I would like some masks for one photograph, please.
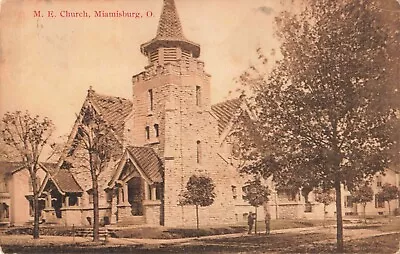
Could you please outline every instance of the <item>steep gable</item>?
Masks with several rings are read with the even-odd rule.
[[[100,112],[96,112],[102,116],[104,120],[112,126],[115,132],[119,139],[119,140],[123,140],[123,134],[125,125],[125,121],[127,117],[128,117],[132,110],[132,102],[129,100],[124,98],[104,95],[97,94],[93,90],[89,90],[87,101],[88,99],[96,108]]]
[[[233,118],[241,109],[240,107],[242,103],[242,99],[240,98],[235,98],[237,99],[233,99],[222,102],[211,106],[212,111],[215,115],[217,117],[218,123],[218,129],[220,135],[225,129],[226,129]]]

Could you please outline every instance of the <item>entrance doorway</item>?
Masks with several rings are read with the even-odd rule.
[[[142,216],[143,214],[143,204],[144,194],[142,180],[140,177],[134,177],[127,182],[128,186],[128,201],[131,206],[131,212],[133,216]]]

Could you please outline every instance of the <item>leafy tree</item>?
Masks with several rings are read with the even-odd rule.
[[[356,190],[351,191],[351,194],[354,202],[360,204],[362,204],[363,208],[364,216],[364,221],[366,224],[366,207],[367,203],[372,201],[373,199],[374,194],[373,190],[370,185],[365,184],[364,185],[360,185],[362,186],[354,189]]]
[[[395,113],[399,106],[399,85],[388,76],[394,59],[388,53],[388,28],[381,20],[381,12],[371,2],[356,0],[333,1],[329,0],[309,0],[305,9],[298,14],[284,13],[278,20],[277,34],[281,41],[281,58],[268,76],[262,75],[263,71],[253,66],[241,76],[241,82],[251,88],[254,95],[254,110],[257,115],[256,121],[246,128],[258,133],[253,135],[252,150],[247,163],[243,170],[249,174],[261,175],[265,178],[273,175],[274,182],[283,186],[334,188],[336,192],[337,230],[337,250],[343,252],[343,230],[341,196],[341,185],[345,185],[350,189],[378,172],[382,172],[390,161],[390,150],[394,144],[393,136],[396,119]],[[259,49],[260,60],[267,59]]]
[[[206,207],[212,205],[216,196],[215,190],[215,186],[212,179],[209,177],[192,175],[189,179],[187,183],[186,188],[181,194],[182,198],[180,201],[180,205],[195,205],[196,213],[196,221],[197,231],[199,228],[199,215],[198,210],[199,206]]]
[[[246,182],[246,185],[244,189],[244,194],[243,199],[247,201],[248,201],[251,206],[255,207],[256,220],[255,221],[255,233],[257,233],[257,208],[262,205],[270,199],[268,197],[270,193],[269,190],[267,186],[262,185],[261,181],[259,177],[257,177],[253,180],[249,181]]]
[[[78,125],[78,130],[76,136],[73,140],[70,148],[69,146],[68,156],[64,158],[64,166],[69,167],[73,167],[81,169],[86,169],[86,172],[76,172],[79,173],[84,173],[89,172],[92,186],[91,193],[93,196],[93,241],[99,241],[99,229],[100,225],[99,218],[99,175],[106,170],[111,162],[121,155],[122,148],[120,143],[116,139],[112,126],[107,123],[95,110],[90,104],[88,104],[82,108],[80,115],[77,119],[81,119]]]
[[[315,197],[315,201],[324,205],[324,225],[325,227],[326,215],[326,207],[332,203],[336,201],[335,191],[331,189],[328,189],[318,188],[314,190]]]
[[[385,201],[388,203],[389,215],[391,214],[390,203],[391,200],[394,200],[398,198],[398,193],[399,191],[397,187],[388,183],[385,183],[382,187],[381,191],[378,194],[378,198],[383,201]]]
[[[30,180],[32,184],[33,200],[34,221],[33,236],[34,240],[39,238],[39,220],[40,214],[38,202],[39,198],[39,191],[40,185],[37,174],[39,167],[39,160],[44,147],[48,144],[49,138],[51,137],[54,127],[52,121],[45,117],[41,119],[39,116],[31,116],[29,112],[23,113],[19,111],[10,113],[10,111],[3,116],[2,136],[6,145],[18,155],[14,158],[21,160],[22,164],[29,172]]]

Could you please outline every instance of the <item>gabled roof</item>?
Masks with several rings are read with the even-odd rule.
[[[45,184],[46,186],[48,180],[51,179],[55,186],[56,186],[60,193],[64,194],[65,193],[79,193],[83,192],[82,188],[79,185],[75,179],[72,173],[67,169],[62,169],[57,167],[57,163],[52,165],[46,165],[45,168],[49,175],[46,178],[44,184],[41,186],[45,187]]]
[[[137,165],[139,166],[152,182],[163,182],[163,171],[164,171],[162,163],[160,159],[153,149],[148,147],[139,147],[129,146],[126,148],[134,159]]]
[[[14,162],[4,161],[0,161],[0,176],[2,176],[6,175],[11,174],[23,167],[23,163],[21,162]]]
[[[217,117],[218,123],[218,128],[220,135],[228,126],[228,125],[241,108],[241,105],[243,101],[241,98],[235,98],[237,99],[233,99],[222,102],[211,106],[212,111],[215,115]]]
[[[121,179],[125,167],[127,163],[131,163],[134,167],[128,175],[129,176],[124,176],[129,178],[138,173],[140,174],[142,178],[146,180],[150,184],[159,183],[163,182],[163,178],[164,170],[162,163],[160,159],[153,149],[148,147],[140,147],[128,146],[125,151],[110,182],[109,181],[109,186],[113,186],[117,180]]]
[[[98,112],[103,118],[106,122],[112,125],[115,132],[119,139],[123,141],[123,134],[125,125],[125,121],[128,116],[132,110],[132,102],[129,100],[124,98],[97,94],[93,89],[89,89],[88,94],[88,100],[101,112]]]
[[[0,175],[11,174],[13,174],[25,168],[25,164],[23,162],[5,161],[0,161]],[[47,168],[50,167],[56,166],[56,164],[54,163],[40,162],[39,164],[38,162],[38,167],[40,167],[44,169],[47,173]]]

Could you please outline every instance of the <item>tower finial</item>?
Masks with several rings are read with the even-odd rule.
[[[90,85],[88,91],[88,97],[89,97],[93,95],[95,91],[93,89],[92,85]]]

